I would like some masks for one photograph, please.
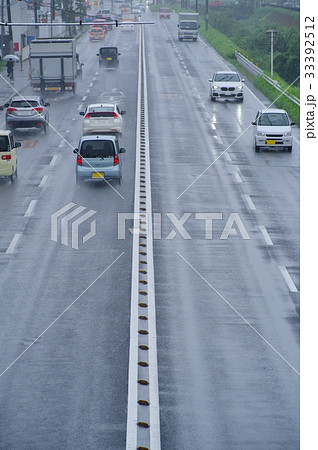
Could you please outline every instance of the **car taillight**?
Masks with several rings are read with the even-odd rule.
[[[85,119],[91,118],[90,117],[90,113],[87,113],[84,118]]]
[[[114,166],[119,164],[119,158],[118,154],[115,154],[114,157]]]
[[[114,114],[114,118],[118,118],[118,115],[115,111]]]
[[[42,113],[43,111],[43,107],[37,107],[33,108],[33,110],[39,112],[37,113]]]
[[[77,164],[80,166],[82,166],[82,156],[81,155],[77,155]]]
[[[8,107],[7,109],[7,113],[9,114],[13,112],[13,111],[17,111],[17,109],[12,107]]]
[[[11,160],[11,155],[9,154],[7,155],[2,155],[1,159],[4,160]]]

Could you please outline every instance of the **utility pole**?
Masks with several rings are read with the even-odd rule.
[[[13,41],[12,26],[10,25],[8,26],[9,36],[9,53],[12,54],[13,52]],[[12,21],[11,12],[11,7],[10,0],[7,0],[7,18],[9,23],[13,22]]]
[[[4,31],[4,27],[2,24],[1,28],[0,43],[0,55],[2,60],[3,54],[3,48],[4,42],[3,44]],[[1,0],[1,22],[4,22],[4,0]]]
[[[208,18],[209,20],[208,9],[209,5],[208,4],[208,0],[206,0],[205,5],[205,31],[209,30],[208,29]]]
[[[267,35],[270,39],[271,51],[271,77],[273,77],[273,53],[274,37],[276,36],[277,32],[276,30],[267,30]]]

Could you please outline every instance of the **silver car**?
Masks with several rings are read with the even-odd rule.
[[[85,110],[78,113],[84,117],[83,122],[83,134],[117,133],[121,134],[123,130],[123,115],[126,114],[126,111],[121,111],[117,104],[89,104]]]
[[[13,130],[17,128],[36,128],[41,129],[45,133],[46,133],[49,121],[49,115],[47,107],[51,105],[45,102],[41,97],[37,96],[24,97],[14,96],[10,102],[5,104],[6,110],[5,118],[6,124],[6,128]]]
[[[118,140],[116,136],[83,136],[80,140],[78,149],[74,149],[73,152],[77,154],[76,169],[76,178],[77,182],[90,180],[93,181],[100,181],[113,179],[120,182],[122,177],[122,167],[121,154],[126,152],[125,148],[120,148]]]

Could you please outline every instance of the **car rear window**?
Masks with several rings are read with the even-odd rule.
[[[100,51],[101,56],[106,57],[108,56],[115,57],[117,56],[117,49],[115,48],[101,48]]]
[[[287,126],[289,125],[289,121],[287,115],[283,113],[263,113],[259,118],[258,124],[264,126]]]
[[[0,136],[0,152],[7,151],[9,151],[9,145],[8,136]]]
[[[80,153],[83,158],[100,158],[113,157],[115,153],[114,145],[112,141],[105,141],[101,140],[99,141],[93,140],[95,141],[84,141],[82,144],[81,148]]]
[[[19,108],[36,107],[38,106],[38,102],[33,100],[18,100],[16,101],[12,101],[10,106],[12,107]]]
[[[114,117],[114,108],[112,107],[91,107],[93,108],[89,108],[89,116],[92,117]]]

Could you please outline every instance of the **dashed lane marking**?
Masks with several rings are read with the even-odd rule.
[[[259,226],[259,228],[263,236],[266,243],[271,246],[274,245],[269,235],[265,226]]]

